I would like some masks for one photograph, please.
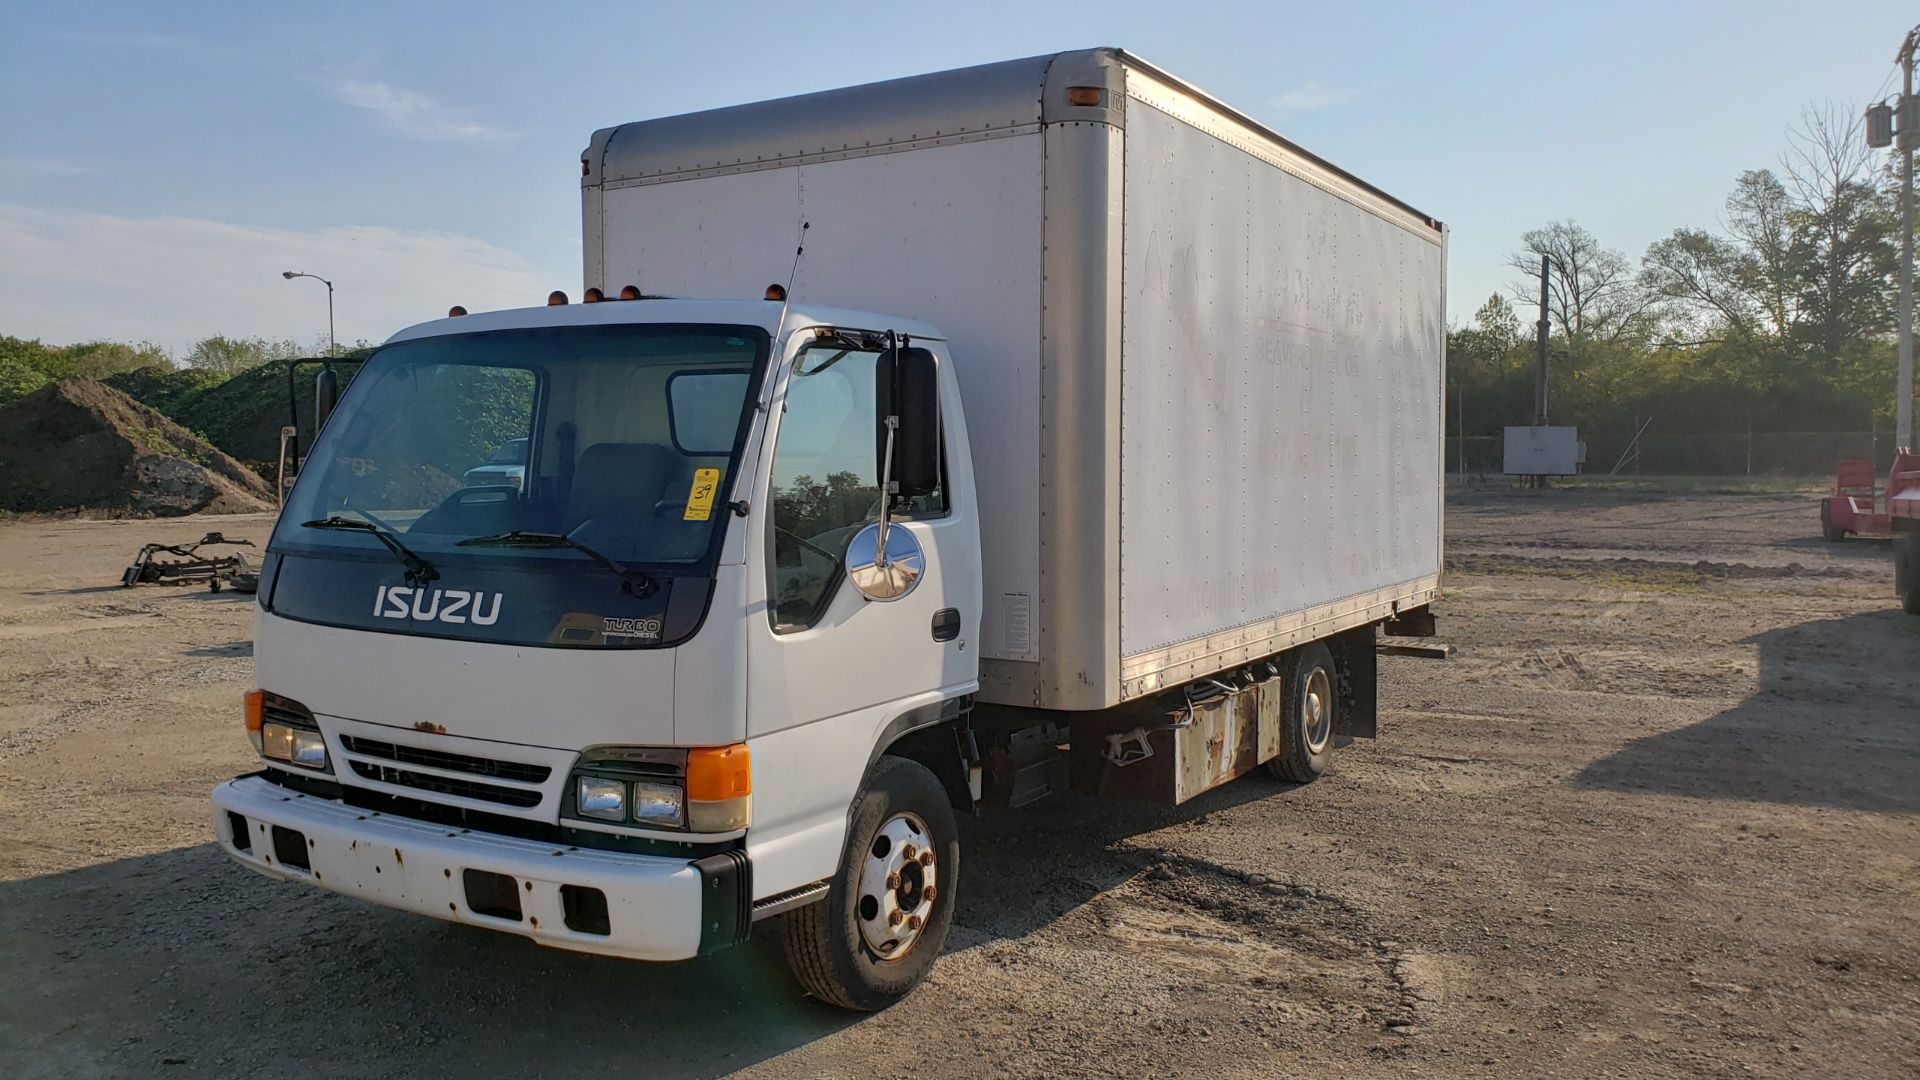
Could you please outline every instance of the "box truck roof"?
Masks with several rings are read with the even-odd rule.
[[[418,338],[499,330],[654,323],[692,323],[758,326],[772,333],[778,327],[783,304],[761,300],[656,299],[504,309],[427,321],[400,330],[389,338],[387,344]],[[786,328],[823,325],[884,331],[891,330],[917,338],[945,340],[941,331],[927,324],[891,315],[793,302],[786,315]]]
[[[1439,221],[1309,151],[1210,94],[1131,53],[1117,48],[1098,48],[1019,59],[619,125],[597,131],[582,156],[583,186],[617,188],[854,157],[991,138],[1058,122],[1098,122],[1125,129],[1128,70],[1148,78],[1188,100],[1195,109],[1228,117],[1274,142],[1313,167],[1437,230]]]

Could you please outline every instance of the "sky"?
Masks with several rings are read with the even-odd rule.
[[[1774,166],[1804,106],[1832,101],[1850,113],[1898,87],[1892,57],[1919,10],[1894,0],[1611,3],[1065,3],[553,4],[38,4],[0,0],[0,333],[62,343],[91,339],[150,340],[178,352],[210,333],[317,341],[326,333],[324,287],[280,276],[291,268],[333,279],[340,341],[377,340],[460,302],[474,310],[539,303],[550,288],[580,289],[578,157],[593,130],[618,123],[1059,50],[1114,44],[1148,58],[1450,226],[1449,316],[1460,322],[1516,276],[1504,265],[1525,229],[1572,218],[1633,259],[1676,227],[1713,227],[1740,171]]]

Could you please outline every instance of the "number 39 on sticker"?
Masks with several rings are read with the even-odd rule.
[[[694,521],[709,521],[716,498],[721,470],[714,468],[700,468],[695,470],[683,514],[683,520]]]

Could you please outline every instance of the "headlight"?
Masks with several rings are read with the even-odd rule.
[[[637,825],[677,828],[683,824],[684,791],[679,785],[646,781],[639,781],[632,784],[632,818]]]
[[[582,816],[617,822],[626,822],[626,803],[627,785],[622,781],[590,776],[577,776],[576,781],[576,809]]]
[[[324,741],[318,731],[265,721],[261,728],[261,754],[269,759],[323,771],[327,766],[327,755]]]
[[[561,809],[563,818],[600,821],[635,827],[698,833],[736,832],[750,825],[751,779],[748,748],[743,744],[719,747],[677,748],[602,746],[585,749],[572,777],[572,806]]]

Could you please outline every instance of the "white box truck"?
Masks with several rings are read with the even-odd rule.
[[[1129,53],[1102,49],[1039,57],[604,129],[582,157],[586,301],[437,319],[396,333],[355,377],[303,464],[264,559],[246,724],[263,767],[214,791],[213,826],[228,855],[267,874],[584,953],[676,961],[736,943],[769,917],[805,990],[847,1008],[878,1009],[916,986],[943,947],[960,882],[956,814],[1020,806],[1060,787],[1178,802],[1259,767],[1296,783],[1320,775],[1337,744],[1374,734],[1377,635],[1429,633],[1441,566],[1444,227]],[[481,468],[505,447],[520,471],[504,482]]]

